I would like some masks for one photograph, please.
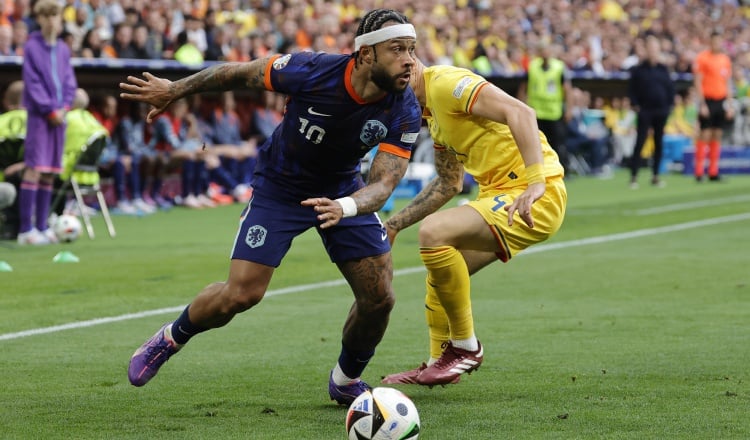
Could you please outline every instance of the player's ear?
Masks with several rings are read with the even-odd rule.
[[[364,45],[360,47],[359,53],[359,57],[362,62],[369,64],[371,64],[373,60],[373,50],[372,46],[366,45]]]

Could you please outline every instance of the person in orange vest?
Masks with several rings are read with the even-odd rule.
[[[724,40],[721,32],[715,31],[710,36],[710,48],[699,53],[694,62],[694,82],[699,100],[699,116],[700,132],[696,141],[695,154],[695,177],[698,182],[703,181],[705,172],[704,163],[708,152],[708,177],[710,181],[721,181],[719,162],[723,128],[726,122],[734,118],[734,109],[726,103],[731,88],[732,68],[730,59],[723,51],[722,47]]]

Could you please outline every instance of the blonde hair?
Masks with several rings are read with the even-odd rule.
[[[60,14],[62,9],[60,3],[56,0],[38,0],[33,8],[34,15],[39,16],[57,15]]]

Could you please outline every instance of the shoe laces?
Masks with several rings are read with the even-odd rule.
[[[150,344],[146,350],[147,356],[148,358],[152,358],[157,355],[166,352],[168,356],[159,356],[155,358],[155,363],[163,363],[169,355],[171,355],[170,351],[175,351],[172,343],[169,342],[166,338],[162,336],[162,340],[159,341],[154,344]]]
[[[453,345],[448,342],[444,342],[440,347],[444,348],[443,354],[439,358],[433,365],[437,368],[442,369],[448,366],[458,358],[461,356],[457,353]]]

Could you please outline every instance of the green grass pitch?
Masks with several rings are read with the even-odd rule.
[[[495,263],[472,278],[476,332],[485,347],[484,366],[457,385],[441,388],[397,386],[413,399],[421,414],[423,439],[750,439],[750,335],[750,176],[728,176],[727,182],[697,184],[687,176],[669,175],[667,188],[628,189],[626,175],[620,171],[613,180],[577,178],[570,181],[568,214],[559,234],[507,264]],[[226,278],[229,253],[241,207],[237,205],[205,211],[174,210],[143,218],[115,217],[118,236],[110,240],[101,218],[94,219],[97,239],[39,248],[16,248],[13,243],[0,242],[0,259],[12,265],[13,272],[0,272],[0,406],[0,439],[344,439],[344,410],[327,399],[327,377],[338,356],[341,326],[353,298],[313,232],[299,237],[276,273],[268,295],[259,306],[239,316],[227,326],[198,336],[145,387],[137,389],[128,383],[126,371],[130,354],[164,322],[171,321],[205,284]],[[423,310],[423,276],[414,227],[401,233],[394,249],[396,304],[386,336],[363,378],[375,387],[385,374],[415,367],[428,355]],[[54,264],[51,258],[61,250],[73,251],[81,263]]]

